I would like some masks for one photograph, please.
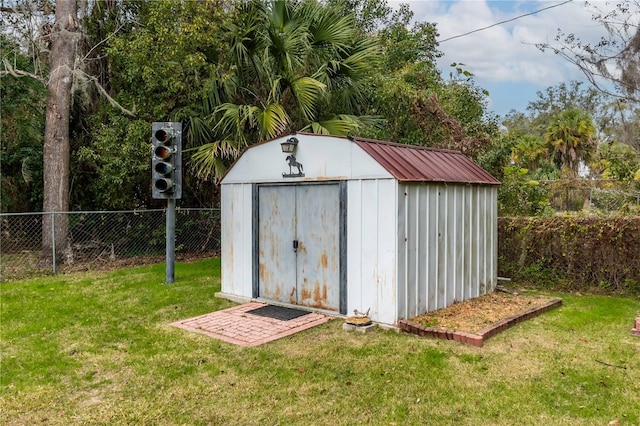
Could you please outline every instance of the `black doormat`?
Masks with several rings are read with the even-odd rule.
[[[266,305],[266,306],[254,309],[246,312],[246,313],[280,320],[287,321],[309,314],[311,312],[289,308],[271,305]]]

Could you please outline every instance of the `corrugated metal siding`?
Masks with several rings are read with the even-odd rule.
[[[409,318],[493,291],[497,281],[497,188],[493,186],[432,184],[403,184],[398,187],[398,318]]]
[[[253,240],[252,229],[252,184],[229,184],[221,186],[221,240],[222,245],[221,249],[222,269],[221,277],[222,293],[248,298],[252,298],[252,244]]]
[[[494,185],[500,182],[464,155],[455,151],[440,150],[423,147],[364,139],[354,138],[354,142],[370,155],[400,182],[439,182],[489,184]]]
[[[354,308],[363,311],[370,309],[370,317],[375,321],[386,324],[395,324],[397,320],[396,311],[396,275],[397,195],[397,182],[393,179],[378,179],[348,181],[347,189],[347,314],[352,315]]]

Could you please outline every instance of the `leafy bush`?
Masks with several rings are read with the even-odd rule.
[[[540,185],[538,181],[532,180],[528,177],[528,170],[523,168],[508,166],[504,168],[504,173],[502,184],[499,188],[498,202],[499,212],[500,215],[544,215],[552,212],[549,206],[548,191]]]
[[[499,243],[498,245],[500,274],[509,275],[522,279],[544,281],[567,277],[573,290],[589,291],[640,292],[640,216],[628,216],[616,218],[555,217],[551,218],[500,218],[498,222]]]

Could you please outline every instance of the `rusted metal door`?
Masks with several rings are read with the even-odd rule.
[[[306,306],[330,310],[338,310],[340,301],[339,270],[339,244],[340,240],[339,221],[340,210],[338,185],[306,185],[297,187],[296,218],[296,233],[298,242],[297,259],[297,304]]]
[[[310,184],[300,185],[260,186],[259,191],[258,251],[259,255],[259,296],[266,299],[327,310],[338,311],[340,307],[340,193],[338,184]]]
[[[296,279],[296,260],[292,246],[293,234],[296,224],[295,203],[296,191],[294,186],[264,186],[259,188],[259,211],[258,236],[259,258],[259,296],[266,299],[296,304],[297,300]]]

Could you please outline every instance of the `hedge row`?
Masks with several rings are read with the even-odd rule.
[[[640,216],[629,216],[617,218],[585,218],[581,217],[523,218],[499,218],[498,225],[499,275],[528,279],[539,277],[559,277],[569,279],[573,290],[603,290],[640,292]]]

